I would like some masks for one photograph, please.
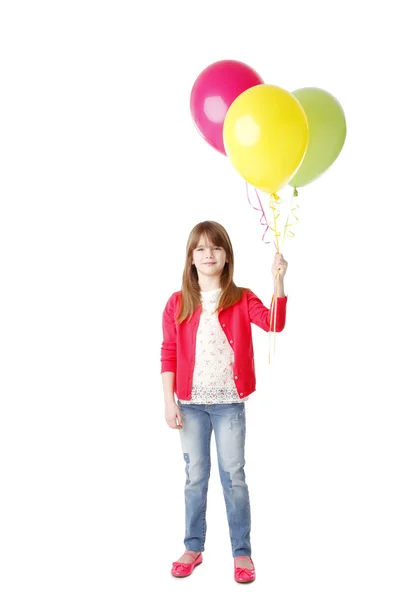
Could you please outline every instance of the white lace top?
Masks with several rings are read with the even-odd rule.
[[[202,304],[202,310],[196,338],[196,351],[193,378],[191,400],[181,402],[197,404],[232,403],[247,401],[247,397],[243,398],[239,396],[234,382],[233,373],[234,353],[220,324],[215,310],[221,293],[220,289],[205,292],[201,292]]]

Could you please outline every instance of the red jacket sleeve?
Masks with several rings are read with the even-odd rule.
[[[268,332],[273,328],[274,310],[272,313],[274,297],[272,300],[270,309],[263,305],[262,301],[250,290],[247,295],[248,299],[248,306],[250,322],[258,326]],[[277,298],[276,321],[276,332],[280,332],[284,329],[286,320],[286,308],[288,295],[283,298]],[[272,323],[269,322],[271,318]]]
[[[162,315],[162,322],[163,340],[161,346],[161,373],[168,371],[176,373],[176,362],[177,358],[176,347],[176,332],[175,311],[176,301],[173,294],[168,300]]]

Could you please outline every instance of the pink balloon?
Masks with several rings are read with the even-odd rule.
[[[193,85],[190,101],[190,108],[193,119],[200,133],[207,142],[221,153],[226,154],[223,142],[223,125],[226,114],[231,104],[241,93],[250,88],[264,83],[259,74],[243,62],[232,60],[222,60],[212,64],[202,71]]]

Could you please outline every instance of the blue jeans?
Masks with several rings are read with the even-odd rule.
[[[222,484],[230,535],[233,556],[251,556],[250,533],[251,524],[249,495],[244,472],[245,460],[244,453],[246,426],[244,402],[225,404],[188,404],[178,401],[182,417],[183,428],[179,430],[186,471],[185,498],[185,534],[184,543],[186,550],[197,552],[204,551],[207,524],[206,519],[207,495],[211,464],[210,455],[210,443],[212,431],[214,430],[216,443],[220,480]]]

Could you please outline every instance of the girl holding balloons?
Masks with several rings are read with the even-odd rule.
[[[207,495],[210,472],[210,445],[212,430],[215,435],[220,476],[226,507],[234,565],[234,579],[239,583],[247,583],[255,580],[255,568],[251,556],[250,529],[250,504],[244,469],[245,464],[244,451],[246,427],[245,414],[245,403],[255,388],[254,358],[251,331],[251,322],[268,332],[271,328],[274,311],[264,306],[260,299],[249,289],[237,287],[233,281],[234,259],[231,241],[224,227],[212,220],[196,224],[189,236],[181,291],[173,293],[165,307],[162,318],[163,338],[161,349],[161,369],[165,403],[165,417],[170,428],[179,430],[186,474],[185,495],[185,552],[172,566],[171,574],[177,577],[188,577],[201,562],[205,544]],[[284,293],[283,284],[287,264],[282,255],[276,254],[272,268],[274,279],[281,272],[280,285],[278,292],[275,330],[282,331],[285,326],[287,297]]]

